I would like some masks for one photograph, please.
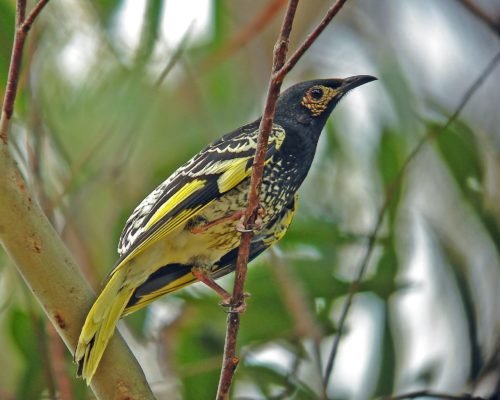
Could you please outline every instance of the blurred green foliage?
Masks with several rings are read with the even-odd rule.
[[[481,110],[500,100],[497,94],[479,93],[478,106],[443,130],[447,118],[457,105],[457,94],[463,94],[488,57],[462,67],[465,72],[452,81],[457,93],[429,87],[417,72],[428,60],[413,61],[407,50],[414,44],[404,35],[384,33],[383,25],[402,32],[403,7],[427,7],[417,0],[400,3],[364,0],[348,4],[324,35],[287,79],[286,84],[319,76],[371,73],[381,81],[346,100],[335,112],[319,145],[317,158],[302,192],[298,214],[276,257],[263,256],[252,265],[246,288],[251,294],[239,335],[241,363],[236,375],[235,398],[320,399],[326,389],[328,398],[369,398],[421,387],[439,387],[453,393],[473,388],[500,342],[498,335],[499,234],[498,148],[499,124],[486,124]],[[127,217],[143,197],[209,141],[259,116],[267,83],[272,51],[280,17],[273,19],[265,29],[227,57],[220,56],[234,37],[267,5],[265,1],[248,2],[212,1],[211,32],[207,37],[188,40],[185,49],[164,42],[161,17],[166,1],[147,1],[137,46],[129,46],[116,32],[125,1],[106,1],[89,3],[51,2],[35,25],[26,50],[13,130],[13,147],[34,192],[96,289],[116,259],[116,242]],[[137,352],[151,355],[146,371],[156,370],[163,378],[150,378],[159,398],[213,399],[217,385],[225,332],[225,314],[217,305],[217,297],[196,287],[164,299],[126,320],[137,342]],[[0,313],[1,356],[17,367],[0,374],[0,399],[47,399],[60,382],[50,372],[53,341],[47,333],[46,320],[31,309],[17,293],[6,293],[9,297]],[[341,308],[389,188],[392,197],[359,292],[367,293],[383,310],[364,331],[364,342],[347,348],[351,355],[340,352],[329,387],[322,388],[318,364],[325,366]],[[13,1],[1,1],[0,6],[0,94],[5,90],[15,11]],[[303,38],[330,3],[318,0],[318,7],[299,8],[294,37]],[[468,43],[482,37],[482,26],[455,3],[432,8],[451,20],[455,14],[467,21]],[[407,169],[399,185],[393,186],[413,147],[429,131],[435,134]],[[64,360],[75,399],[89,398],[85,386],[75,379],[70,354]],[[447,350],[414,355],[413,351],[420,337],[436,340]],[[161,86],[154,83],[177,49],[182,54]],[[346,340],[356,331],[361,319],[352,316],[343,335]],[[448,336],[456,326],[465,326],[466,344]],[[293,309],[290,297],[310,311],[313,322]],[[291,282],[280,279],[275,260],[284,263]],[[7,257],[1,257],[0,282],[6,279]],[[409,297],[424,297],[424,302],[402,305]],[[456,283],[445,290],[438,286],[439,279]],[[353,371],[358,378],[343,379],[343,370]],[[436,315],[436,324],[425,324],[425,315]],[[369,61],[359,64],[354,59],[361,53]],[[354,311],[364,310],[363,302],[354,302]],[[164,322],[158,309],[172,313]],[[334,50],[346,44],[352,46],[344,53]],[[369,343],[368,355],[359,351]],[[449,358],[462,367],[450,367]],[[307,329],[321,332],[318,339]],[[453,320],[450,316],[462,315],[462,321]]]

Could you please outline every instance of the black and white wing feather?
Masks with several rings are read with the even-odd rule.
[[[119,241],[118,250],[121,257],[114,270],[156,241],[160,239],[198,213],[221,195],[232,189],[251,175],[253,160],[257,144],[259,120],[224,136],[204,149],[176,171],[141,202],[129,218],[124,228]],[[280,125],[274,125],[270,135],[266,157],[267,163],[279,149],[285,138],[285,131]]]

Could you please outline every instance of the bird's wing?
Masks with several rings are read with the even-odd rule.
[[[230,190],[251,175],[254,156],[257,144],[258,134],[258,122],[249,125],[223,137],[206,148],[181,167],[142,201],[128,220],[121,235],[118,248],[120,257],[112,274],[122,265],[177,228],[201,211],[222,194]],[[270,159],[281,146],[285,137],[285,130],[278,125],[274,125],[269,140],[266,161]]]
[[[134,292],[133,301],[128,304],[122,315],[127,315],[147,305],[162,295],[175,291],[191,283],[196,279],[190,273],[190,267],[185,265],[174,264],[163,267],[151,274],[143,284]],[[294,198],[271,223],[271,224],[252,238],[249,256],[249,261],[254,259],[269,247],[278,241],[283,237],[292,221],[297,205],[297,194]],[[216,264],[212,277],[215,279],[223,276],[235,270],[239,247],[231,250],[222,257]]]

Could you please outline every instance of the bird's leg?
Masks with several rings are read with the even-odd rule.
[[[263,222],[262,217],[264,217],[266,213],[265,209],[260,205],[259,204],[257,211],[257,216],[255,222],[247,229],[244,224],[244,221],[245,217],[244,212],[241,216],[236,226],[236,230],[241,233],[261,230],[263,226]]]
[[[244,210],[240,210],[233,213],[227,216],[222,217],[205,224],[191,228],[190,231],[191,233],[196,234],[202,233],[212,227],[225,222],[233,220],[238,220],[242,218],[244,214]]]
[[[235,305],[230,302],[232,298],[231,294],[213,280],[206,271],[206,270],[200,267],[192,267],[191,272],[194,277],[216,292],[220,296],[222,300],[219,304],[224,307],[230,307],[233,309],[229,312],[243,313],[246,309],[246,304],[244,300],[239,304]],[[243,297],[250,297],[246,292]]]
[[[216,292],[220,296],[222,300],[222,304],[229,304],[231,299],[231,294],[228,292],[221,286],[214,281],[208,274],[204,268],[198,267],[192,267],[191,272],[194,277]]]

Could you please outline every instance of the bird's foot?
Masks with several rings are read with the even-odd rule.
[[[199,281],[203,283],[207,286],[213,290],[221,297],[223,302],[231,299],[231,294],[224,289],[223,287],[216,283],[214,279],[210,276],[204,268],[200,267],[192,267],[191,270],[192,275]]]
[[[241,314],[245,312],[247,307],[247,305],[245,299],[249,297],[251,297],[250,293],[244,293],[243,295],[243,299],[240,301],[236,303],[232,303],[232,299],[231,296],[228,298],[223,299],[219,304],[220,306],[225,308],[227,309],[226,313],[236,313]]]
[[[257,211],[257,216],[253,224],[247,224],[245,227],[245,215],[243,214],[236,225],[236,230],[241,233],[244,233],[260,231],[263,227],[263,218],[266,214],[265,209],[259,204]]]
[[[192,267],[191,272],[194,277],[209,287],[217,293],[222,299],[219,305],[225,308],[228,308],[228,313],[244,313],[246,309],[245,299],[251,296],[249,293],[244,293],[242,300],[236,303],[236,304],[232,302],[232,295],[228,292],[222,287],[214,281],[212,277],[208,274],[206,270],[201,267]]]

